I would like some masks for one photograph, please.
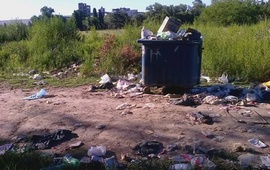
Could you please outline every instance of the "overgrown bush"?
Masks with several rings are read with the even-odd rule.
[[[2,45],[0,49],[0,67],[2,71],[22,71],[28,65],[27,60],[28,62],[29,52],[28,47],[26,41],[13,41],[15,42],[10,42]]]
[[[80,37],[76,28],[74,20],[67,20],[66,22],[60,17],[53,17],[48,20],[40,20],[35,23],[31,29],[30,34],[29,42],[30,46],[30,55],[31,53],[30,62],[32,66],[38,69],[48,69],[61,68],[67,66],[71,63],[78,62],[80,61],[82,57],[81,48]]]
[[[21,22],[19,21],[18,21],[13,24],[7,25],[0,25],[0,44],[2,43],[14,41],[18,41],[27,39],[29,32],[29,27]]]
[[[270,59],[269,57],[270,53],[268,45],[270,42],[269,21],[264,21],[254,25],[245,25],[241,26],[235,25],[229,27],[225,27],[209,25],[203,25],[197,26],[197,29],[201,31],[203,35],[204,39],[203,43],[204,48],[202,62],[202,73],[211,76],[220,76],[223,72],[227,72],[231,78],[240,78],[247,81],[264,81],[270,79]]]

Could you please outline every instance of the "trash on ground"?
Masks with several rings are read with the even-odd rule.
[[[58,130],[58,131],[48,135],[33,135],[31,138],[32,143],[33,141],[33,147],[36,149],[50,149],[50,148],[55,146],[61,143],[71,139],[75,136],[75,134],[71,134],[73,133],[69,130]]]
[[[260,156],[260,158],[262,162],[262,164],[268,167],[270,167],[270,155],[269,154],[266,156]]]
[[[105,156],[106,152],[106,146],[101,146],[103,145],[99,146],[91,146],[87,153],[88,156],[93,157],[91,156],[96,156],[100,157],[101,156]]]
[[[251,165],[259,164],[258,163],[258,156],[250,153],[246,153],[248,154],[243,154],[238,157],[238,160],[240,164],[243,168],[246,168],[250,166]]]
[[[112,82],[111,81],[111,79],[108,74],[106,74],[102,76],[100,81],[99,82],[100,84],[104,84]]]
[[[223,102],[220,100],[219,99],[217,96],[211,95],[206,96],[203,100],[203,103],[213,105],[221,104]]]
[[[33,95],[23,98],[23,99],[28,100],[32,100],[39,99],[45,97],[46,97],[47,93],[45,89],[41,89],[40,91]]]
[[[73,149],[74,148],[81,147],[79,146],[83,145],[82,141],[78,141],[69,145],[69,148]]]
[[[91,157],[91,161],[103,163],[104,161],[104,159],[103,158],[99,156],[94,155],[92,156]]]
[[[135,152],[140,155],[148,157],[147,156],[150,154],[154,154],[158,155],[159,154],[163,151],[164,147],[163,144],[157,141],[145,141],[143,140],[132,149],[133,151],[137,151]]]
[[[182,164],[189,164],[181,167],[184,167],[185,167],[193,169],[205,169],[214,170],[216,167],[216,165],[206,157],[207,156],[203,154],[199,155],[183,154],[181,154],[176,157],[175,155],[173,158],[173,159],[176,163],[181,165]],[[180,169],[181,166],[179,166]],[[174,169],[177,170],[179,169]],[[173,165],[172,167],[174,167]],[[181,168],[180,170],[182,170]]]
[[[171,165],[169,169],[170,170],[192,170],[193,168],[191,164],[189,163],[180,163],[172,165]]]
[[[117,159],[116,160],[115,156],[111,156],[113,157],[105,158],[104,161],[105,169],[108,170],[118,170],[118,164],[119,166]]]
[[[107,126],[103,124],[99,124],[95,126],[95,128],[100,130],[105,128]]]
[[[208,76],[201,75],[201,77],[199,78],[206,80],[207,83],[211,82],[211,78]]]
[[[226,73],[224,73],[221,75],[222,76],[217,79],[222,83],[225,84],[229,82],[228,79],[228,74]]]
[[[187,118],[195,123],[197,122],[200,123],[209,124],[213,124],[213,120],[212,117],[211,117],[207,115],[205,115],[200,112],[190,112],[186,114],[186,116]]]
[[[253,139],[249,139],[248,142],[256,147],[263,148],[267,147],[269,145],[267,145],[258,139],[256,138],[251,138]]]
[[[197,105],[197,103],[193,98],[186,94],[185,94],[180,98],[176,98],[170,99],[170,100],[169,102],[175,105],[191,106],[193,106]]]
[[[132,107],[132,105],[128,103],[124,103],[116,107],[116,110],[122,110]]]
[[[10,144],[5,144],[0,146],[0,155],[3,155],[13,147],[13,143],[8,143]]]

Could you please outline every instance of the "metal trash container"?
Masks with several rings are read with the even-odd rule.
[[[152,40],[140,39],[136,42],[143,44],[142,59],[142,83],[146,86],[159,86],[172,87],[191,88],[200,82],[201,67],[202,49],[202,40],[195,41],[175,40]]]

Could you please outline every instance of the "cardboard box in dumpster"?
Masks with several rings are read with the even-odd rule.
[[[158,30],[158,33],[169,31],[176,33],[177,33],[181,25],[180,22],[176,21],[172,19],[167,16],[166,16],[162,24]]]

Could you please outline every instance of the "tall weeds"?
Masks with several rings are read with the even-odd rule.
[[[269,21],[263,21],[258,24],[254,25],[245,25],[241,26],[235,25],[228,27],[221,27],[210,25],[203,25],[197,26],[197,29],[202,32],[204,39],[203,43],[204,49],[203,53],[202,72],[203,73],[210,76],[219,76],[224,72],[228,73],[230,77],[236,78],[240,78],[247,81],[264,81],[270,79],[270,73],[269,75],[270,67],[270,53],[268,45],[270,42]]]
[[[123,30],[97,31],[93,29],[87,33],[78,34],[73,20],[65,22],[60,18],[55,17],[47,21],[40,21],[35,23],[30,29],[29,37],[23,34],[20,39],[5,39],[4,43],[0,44],[0,69],[3,71],[14,71],[29,67],[39,69],[52,69],[64,67],[71,63],[78,62],[83,63],[81,71],[84,76],[98,75],[106,73],[113,74],[124,74],[128,72],[140,72],[141,68],[141,45],[136,42],[140,37],[141,27],[134,25],[126,25]],[[245,81],[268,81],[270,78],[270,53],[269,49],[270,39],[270,21],[262,21],[255,25],[235,25],[224,27],[213,25],[183,25],[182,27],[187,29],[189,27],[196,29],[201,32],[203,36],[202,73],[211,77],[216,77],[225,72],[232,78],[240,78]],[[161,23],[149,21],[142,24],[147,28],[156,33]],[[24,32],[28,34],[24,27],[17,27],[21,29],[19,32]],[[1,32],[0,37],[4,38],[7,34]]]

